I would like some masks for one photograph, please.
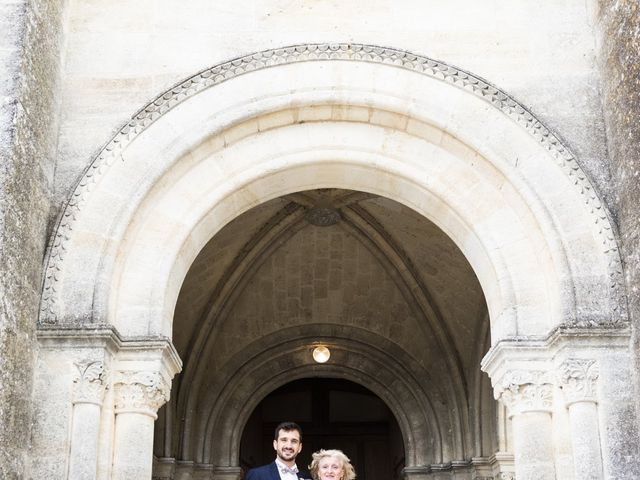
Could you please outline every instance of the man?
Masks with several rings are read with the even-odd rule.
[[[305,479],[312,480],[308,472],[299,470],[296,465],[295,460],[302,449],[302,430],[296,423],[290,422],[283,422],[276,427],[273,445],[276,455],[275,461],[267,465],[252,469],[248,471],[245,480],[292,480]]]

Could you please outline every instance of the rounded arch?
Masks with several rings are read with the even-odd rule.
[[[99,321],[113,324],[125,335],[170,334],[174,302],[187,269],[201,246],[229,220],[264,200],[303,189],[332,186],[376,193],[399,201],[431,219],[453,238],[471,263],[485,291],[491,319],[493,341],[519,334],[543,334],[558,323],[599,323],[623,320],[620,261],[613,230],[598,196],[571,153],[534,116],[505,93],[469,73],[424,57],[391,49],[350,45],[303,45],[257,53],[205,70],[166,92],[134,116],[87,169],[66,206],[51,241],[44,282],[40,322],[49,323]]]
[[[426,393],[418,378],[429,378],[429,372],[390,341],[361,329],[323,325],[307,325],[289,328],[279,333],[266,336],[254,342],[225,366],[225,373],[207,393],[185,421],[185,438],[197,439],[197,444],[183,444],[182,456],[199,462],[221,466],[238,466],[241,436],[248,418],[262,399],[275,389],[294,380],[315,376],[345,379],[364,386],[382,399],[393,413],[402,433],[407,466],[427,465],[464,457],[464,452],[459,448],[461,431],[456,433],[445,393],[432,389]],[[327,364],[319,365],[313,362],[310,349],[319,342],[330,346],[333,356]],[[207,418],[204,422],[196,423],[195,418]]]

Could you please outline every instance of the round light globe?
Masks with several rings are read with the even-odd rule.
[[[312,355],[313,355],[313,359],[318,363],[324,363],[328,361],[330,357],[330,350],[325,346],[319,346],[314,348]]]

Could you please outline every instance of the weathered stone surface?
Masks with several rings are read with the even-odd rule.
[[[58,99],[55,94],[59,55],[60,17],[64,2],[36,0],[32,1],[5,1],[0,3],[0,130],[0,261],[2,272],[0,279],[0,426],[0,477],[4,479],[22,478],[31,422],[30,402],[36,343],[34,335],[39,306],[42,262],[46,241],[46,231],[53,174],[57,107]]]
[[[640,175],[640,124],[637,119],[640,108],[640,6],[636,0],[599,0],[599,16],[600,64],[603,92],[602,102],[607,129],[607,136],[612,174],[612,185],[615,192],[615,212],[617,217],[627,284],[630,316],[634,326],[633,342],[636,354],[636,384],[638,384],[637,374],[640,370]],[[638,409],[640,409],[640,395],[636,395]]]

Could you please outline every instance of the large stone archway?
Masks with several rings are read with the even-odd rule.
[[[431,219],[453,238],[473,264],[487,294],[494,331],[501,316],[508,316],[506,332],[515,333],[514,319],[521,316],[520,332],[540,325],[540,332],[563,323],[610,323],[626,317],[620,300],[620,263],[612,228],[597,195],[576,160],[555,136],[513,99],[483,81],[447,65],[402,52],[371,47],[338,45],[293,47],[253,55],[205,71],[159,97],[132,120],[91,164],[62,215],[50,252],[41,319],[42,323],[62,323],[76,319],[103,321],[119,326],[121,331],[170,332],[171,306],[184,271],[203,243],[232,218],[261,202],[289,192],[330,185],[379,193],[410,206]],[[112,288],[112,279],[127,277],[126,255],[133,255],[123,242],[137,234],[145,221],[165,221],[165,231],[171,232],[176,252],[166,256],[165,275],[147,274],[166,284],[145,288],[166,294],[161,311],[147,309],[149,318],[123,319],[123,309],[140,307]],[[202,174],[198,167],[216,175],[207,178],[207,198],[201,198],[188,217],[171,218],[180,205],[177,197],[188,176]],[[545,312],[537,312],[525,301],[535,277],[544,285]],[[479,198],[491,199],[493,218],[468,208]],[[262,153],[245,169],[235,161],[247,151],[231,152],[231,147]],[[338,126],[328,139],[310,139],[317,124]],[[519,273],[525,270],[528,253],[536,258],[527,272],[529,288],[517,283]],[[492,191],[448,190],[453,183],[462,182]],[[516,219],[527,226],[518,235],[508,232]],[[392,184],[395,180],[414,184],[407,191]],[[89,244],[83,252],[82,234],[103,247]],[[609,308],[593,306],[594,292]],[[344,173],[351,167],[364,169],[362,176]],[[135,242],[152,256],[145,238]],[[165,218],[152,217],[153,209],[165,211]],[[382,146],[388,136],[398,150]],[[176,285],[166,285],[167,277],[176,277]],[[536,320],[525,322],[527,308]],[[317,181],[304,175],[317,171]],[[439,209],[424,201],[427,194]]]
[[[554,478],[552,431],[554,369],[573,360],[598,361],[604,379],[625,356],[626,315],[619,256],[614,235],[605,210],[575,158],[552,133],[509,96],[467,72],[406,52],[356,45],[306,45],[258,53],[202,72],[162,95],[136,115],[89,166],[64,211],[51,242],[41,310],[41,339],[55,350],[59,338],[76,338],[77,347],[67,361],[86,357],[115,373],[109,381],[100,373],[82,377],[92,384],[115,385],[114,399],[92,400],[89,412],[78,399],[68,415],[93,424],[95,464],[113,478],[147,478],[150,474],[149,422],[168,395],[169,380],[181,368],[170,343],[174,308],[183,279],[200,249],[225,225],[250,208],[277,197],[307,189],[340,188],[370,193],[393,199],[432,221],[455,242],[476,272],[488,305],[493,349],[485,364],[500,397],[507,402],[516,418],[516,468],[520,478]],[[617,421],[622,414],[611,396],[591,394],[579,400],[590,405],[575,422],[590,425],[592,443],[572,453],[587,458],[599,449],[598,416]],[[604,469],[612,473],[616,467],[608,460],[617,448],[615,433],[604,438]],[[443,458],[426,458],[417,439],[412,450],[415,469]],[[215,459],[217,467],[233,467],[233,450]],[[78,450],[81,432],[71,437],[71,456],[92,454]],[[440,344],[449,342],[436,320],[431,326]],[[132,441],[131,430],[145,431],[146,442]],[[403,430],[409,446],[418,426]],[[542,432],[542,440],[524,442],[532,432]],[[97,325],[104,329],[103,341],[94,340]],[[203,462],[212,457],[205,445],[200,450]],[[99,429],[114,415],[114,429]],[[72,371],[64,372],[57,381],[68,382]],[[235,422],[250,410],[233,411]],[[592,461],[575,468],[599,469]],[[56,375],[43,366],[43,376]],[[599,412],[591,408],[599,400]]]

